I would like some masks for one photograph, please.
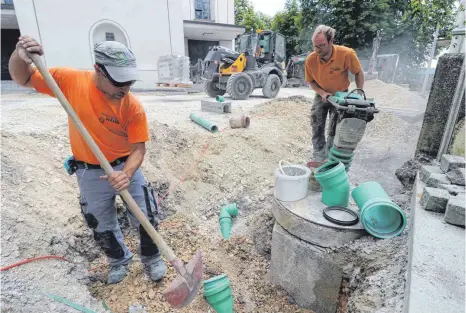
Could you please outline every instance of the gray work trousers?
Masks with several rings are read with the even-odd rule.
[[[106,175],[103,169],[78,169],[76,173],[80,191],[80,200],[81,208],[87,224],[93,231],[95,241],[102,249],[106,255],[111,266],[118,265],[126,265],[131,261],[133,254],[123,242],[123,235],[118,223],[115,202],[117,193],[107,180],[100,179],[100,176]],[[147,192],[147,182],[139,168],[131,178],[128,190],[138,205],[154,226],[156,226],[155,215],[157,210],[155,196]],[[128,210],[132,226],[139,228],[140,241],[139,252],[142,263],[148,263],[156,258],[160,258],[160,253],[158,248],[132,213]],[[125,162],[114,167],[115,172],[123,170]]]
[[[327,159],[328,153],[333,144],[338,116],[337,110],[329,103],[323,103],[320,95],[316,94],[311,109],[311,118],[312,140],[313,151],[312,158],[315,161],[323,161]],[[328,134],[327,141],[325,137],[325,132],[327,116],[329,116]]]

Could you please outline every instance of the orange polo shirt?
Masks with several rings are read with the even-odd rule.
[[[61,89],[63,93],[98,146],[109,162],[130,154],[131,150],[131,144],[149,141],[149,129],[144,108],[134,95],[130,93],[121,100],[112,100],[96,88],[93,77],[93,71],[86,71],[67,68],[51,68],[49,71]],[[68,118],[69,135],[72,152],[76,159],[91,164],[99,164],[98,160],[94,155],[70,118]],[[36,68],[31,78],[32,85],[38,92],[54,96],[39,71]]]
[[[343,46],[333,45],[333,54],[328,62],[323,62],[315,51],[308,55],[305,62],[305,78],[307,82],[315,82],[324,90],[332,94],[338,91],[343,91],[349,88],[350,82],[348,75],[348,71],[354,74],[356,74],[363,70],[359,60],[354,50]]]

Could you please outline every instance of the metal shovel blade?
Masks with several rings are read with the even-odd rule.
[[[197,251],[193,259],[188,262],[181,271],[185,273],[175,278],[167,289],[163,292],[163,296],[170,305],[175,308],[181,308],[187,305],[192,301],[199,291],[203,275],[203,264],[201,251]],[[177,271],[180,272],[179,268]]]

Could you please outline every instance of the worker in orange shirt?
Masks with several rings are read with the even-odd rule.
[[[108,177],[100,166],[98,161],[73,123],[69,120],[69,137],[73,157],[66,159],[66,168],[69,174],[76,174],[80,191],[80,199],[81,209],[87,224],[93,231],[94,239],[106,255],[110,266],[107,282],[111,284],[120,282],[126,275],[133,255],[124,243],[122,233],[118,223],[115,202],[117,192],[127,189],[148,219],[157,227],[157,206],[155,192],[145,179],[140,169],[146,150],[146,143],[149,139],[149,130],[146,116],[143,106],[129,90],[138,78],[135,55],[124,45],[113,41],[97,43],[94,48],[95,60],[94,71],[80,70],[69,68],[51,68],[49,71],[90,134],[115,171]],[[44,54],[42,47],[35,39],[28,36],[21,36],[9,61],[9,68],[11,76],[18,84],[35,89],[39,92],[54,96],[41,74],[32,65],[28,53]],[[153,281],[158,281],[166,275],[167,269],[158,248],[135,217],[130,213],[131,224],[139,229],[140,241],[139,252],[145,271]]]
[[[354,50],[346,47],[334,44],[335,29],[325,25],[319,25],[315,30],[312,40],[315,51],[308,55],[305,62],[305,79],[316,93],[311,110],[312,145],[313,149],[312,160],[318,162],[322,162],[327,159],[328,153],[333,144],[336,129],[337,117],[337,112],[333,106],[327,102],[327,97],[333,95],[338,91],[347,91],[350,84],[348,72],[354,74],[357,88],[363,88],[364,84],[364,72],[359,60]],[[325,137],[325,131],[327,114],[330,120],[327,141]]]

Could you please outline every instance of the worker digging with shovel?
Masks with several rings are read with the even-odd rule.
[[[316,93],[311,110],[311,120],[313,153],[311,160],[308,164],[309,167],[317,167],[326,162],[330,148],[332,148],[335,135],[338,115],[337,111],[327,100],[328,97],[333,95],[338,91],[347,91],[350,84],[348,74],[349,70],[354,75],[357,88],[363,89],[364,83],[364,72],[359,60],[354,50],[343,46],[334,44],[335,29],[325,25],[320,25],[315,29],[312,40],[315,51],[308,55],[305,62],[305,79]],[[325,134],[327,115],[329,115],[329,120],[328,136],[326,141]],[[358,90],[356,92],[360,93],[362,91]]]
[[[49,71],[114,170],[111,175],[107,175],[73,123],[69,122],[69,136],[73,157],[66,160],[68,174],[76,173],[80,192],[80,202],[82,211],[88,226],[92,229],[96,243],[100,246],[106,255],[110,266],[107,282],[111,284],[120,282],[126,275],[133,256],[123,241],[123,236],[117,220],[117,213],[114,205],[117,192],[127,189],[141,210],[155,227],[157,208],[155,192],[145,178],[140,168],[146,152],[146,144],[149,140],[149,130],[146,115],[142,105],[130,91],[130,87],[139,79],[135,56],[126,46],[114,41],[105,41],[94,46],[95,62],[94,71],[87,71],[68,68],[51,68]],[[38,70],[31,65],[32,61],[29,54],[43,55],[43,48],[36,40],[28,36],[21,36],[9,61],[9,70],[14,81],[23,86],[33,88],[39,92],[54,96],[51,90]],[[159,281],[166,275],[167,269],[157,246],[133,214],[130,214],[132,225],[139,228],[140,242],[139,252],[146,274],[154,281]]]

